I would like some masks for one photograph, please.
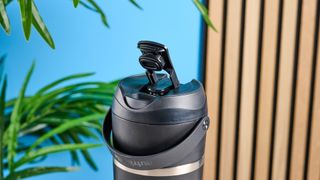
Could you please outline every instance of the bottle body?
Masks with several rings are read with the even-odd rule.
[[[206,130],[209,128],[209,119],[207,116],[207,106],[205,93],[201,82],[194,80],[184,84],[180,83],[176,74],[167,49],[164,45],[158,43],[147,41],[139,41],[138,46],[142,53],[139,59],[140,64],[146,69],[146,75],[136,75],[125,78],[120,81],[114,96],[112,107],[107,115],[103,125],[103,134],[108,147],[114,158],[114,176],[115,180],[201,180],[203,168]],[[162,70],[166,71],[168,74],[154,73]]]
[[[116,115],[112,114],[112,118],[113,136],[114,147],[124,153],[132,155],[143,156],[159,153],[168,149],[181,142],[184,138],[188,136],[194,127],[197,121],[195,123],[194,121],[176,124],[168,124],[170,125],[162,124],[163,125],[151,124],[139,123],[126,120]]]
[[[173,148],[181,142],[187,137],[188,137],[199,121],[194,121],[176,124],[164,125],[155,125],[132,122],[121,118],[115,115],[112,115],[113,138],[114,146],[118,150],[127,154],[139,156],[148,156],[166,151],[168,149]],[[115,160],[114,165],[114,174],[115,180],[202,180],[203,162],[203,158],[205,146],[205,135],[200,142],[194,142],[198,143],[195,149],[191,149],[189,155],[182,159],[177,159],[175,163],[169,167],[161,167],[160,172],[153,172],[156,170],[134,170],[123,165]],[[180,171],[177,176],[177,171]]]

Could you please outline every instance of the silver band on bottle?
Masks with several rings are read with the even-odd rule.
[[[203,166],[204,159],[202,157],[201,159],[195,162],[187,164],[181,165],[174,167],[158,169],[146,170],[141,170],[130,168],[120,163],[119,161],[115,160],[114,159],[114,163],[116,166],[124,171],[129,172],[129,173],[143,176],[162,177],[176,176],[181,175],[187,174],[193,172],[197,170]]]

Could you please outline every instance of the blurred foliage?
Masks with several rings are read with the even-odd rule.
[[[212,22],[209,16],[209,13],[207,7],[203,4],[202,4],[200,0],[193,0],[193,2],[201,14],[203,18],[207,25],[211,28],[216,32],[218,32],[216,28]]]
[[[26,39],[29,40],[31,34],[31,30],[32,26],[33,26],[50,47],[54,49],[55,48],[55,44],[51,35],[43,20],[35,3],[34,0],[16,0],[19,2],[21,18],[24,34]],[[109,27],[108,21],[105,13],[102,9],[96,2],[95,0],[73,0],[73,4],[75,8],[78,7],[79,4],[88,9],[99,14],[101,18],[102,23],[107,27]],[[0,0],[0,23],[2,27],[7,34],[10,34],[10,23],[8,15],[6,11],[6,6],[14,0]],[[207,24],[210,27],[214,30],[217,31],[210,19],[206,6],[202,4],[201,0],[193,0],[193,2],[200,12],[204,20]],[[143,8],[134,0],[130,0],[128,1],[138,8],[141,9]]]
[[[100,142],[101,120],[103,118],[112,102],[112,97],[116,86],[118,82],[116,81],[110,83],[100,82],[79,82],[70,84],[70,81],[78,80],[93,75],[93,73],[88,73],[71,75],[50,83],[39,90],[33,95],[26,95],[26,90],[35,66],[34,62],[24,81],[23,85],[17,98],[6,101],[5,95],[7,83],[6,77],[3,77],[1,82],[0,99],[0,179],[9,180],[15,180],[38,175],[56,172],[67,172],[77,170],[77,166],[80,164],[79,155],[83,156],[85,161],[92,169],[97,170],[97,167],[88,150],[89,148],[93,148],[101,146],[101,144],[83,143],[83,139],[87,139],[91,142]],[[59,152],[66,152],[70,152],[73,167],[41,167],[37,166],[24,168],[26,164],[33,164],[44,159],[48,155]],[[3,64],[4,57],[2,57],[0,64]],[[4,178],[4,171],[9,173]],[[69,85],[62,84],[67,82]]]

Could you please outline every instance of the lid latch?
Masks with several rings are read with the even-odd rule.
[[[159,80],[157,74],[154,72],[163,70],[167,72],[169,74],[172,85],[170,89],[175,89],[179,87],[180,85],[179,81],[171,61],[169,54],[169,52],[166,46],[159,43],[154,42],[150,41],[142,41],[138,42],[138,47],[142,53],[143,54],[139,57],[139,61],[142,67],[146,69],[146,74],[149,80],[149,83],[150,87],[146,89],[150,90],[155,89],[159,89],[157,88],[152,88],[152,86],[156,85]]]

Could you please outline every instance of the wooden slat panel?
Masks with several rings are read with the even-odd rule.
[[[207,94],[209,115],[211,120],[211,124],[207,135],[205,160],[204,173],[204,179],[209,180],[215,180],[217,173],[216,173],[218,142],[219,112],[220,87],[221,59],[222,40],[223,14],[223,0],[210,0],[209,3],[209,9],[211,10],[209,15],[211,19],[215,22],[215,26],[219,29],[219,33],[214,32],[213,30],[209,28],[208,31],[207,57],[206,68],[206,90]],[[210,43],[214,41],[216,43]]]
[[[260,11],[260,0],[247,0],[246,4],[245,21],[244,45],[243,62],[243,72],[242,76],[240,114],[239,137],[238,162],[237,175],[236,179],[243,180],[249,180],[251,176],[251,171],[252,153],[254,124],[255,102],[255,96],[258,56],[259,29]]]
[[[314,90],[313,109],[312,119],[311,132],[311,139],[309,155],[308,170],[307,174],[308,180],[320,180],[320,127],[320,35],[318,38],[317,65],[316,70],[315,88]],[[320,33],[320,30],[317,32]]]
[[[235,0],[231,1],[217,0],[211,0],[209,9],[210,15],[219,29],[219,33],[209,31],[207,49],[206,85],[207,89],[209,110],[212,121],[212,125],[207,137],[206,158],[206,166],[204,172],[204,180],[215,180],[217,176],[219,180],[246,179],[251,179],[252,148],[255,150],[254,169],[254,180],[285,180],[289,174],[290,179],[304,179],[305,172],[308,180],[320,180],[320,44],[320,40],[317,41],[317,67],[314,67],[314,47],[315,35],[315,30],[320,31],[314,26],[319,24],[315,18],[319,10],[320,0]],[[260,3],[264,3],[263,25],[261,51],[261,64],[258,65],[259,44],[258,40]],[[259,82],[258,106],[255,105],[256,82]],[[242,21],[245,13],[244,36],[243,40],[241,37]],[[257,126],[254,126],[255,112],[257,112]],[[225,7],[227,8],[226,20],[223,19]],[[244,1],[246,13],[242,12]],[[255,134],[255,149],[252,147]],[[221,29],[225,22],[226,30]],[[262,71],[257,74],[257,67]],[[241,77],[241,87],[238,81]],[[314,92],[311,99],[310,92]],[[310,112],[313,113],[310,120]],[[311,77],[315,74],[315,78]],[[238,106],[240,102],[240,110]]]
[[[290,170],[290,180],[302,180],[304,176],[304,171],[306,152],[307,129],[308,125],[310,92],[312,75],[313,56],[314,38],[315,23],[317,4],[317,0],[303,0],[302,11],[301,28],[300,35],[299,60],[298,65],[296,95],[294,114],[294,121],[293,132],[291,161]]]
[[[271,136],[273,117],[273,109],[274,89],[275,71],[276,67],[277,45],[278,18],[279,14],[279,0],[266,0],[264,6],[264,25],[262,46],[261,65],[260,90],[259,99],[258,122],[257,128],[256,149],[255,168],[254,179],[259,180],[268,180],[269,178],[270,149],[271,143]]]
[[[284,180],[286,177],[286,173],[287,155],[289,134],[290,120],[291,97],[292,95],[292,86],[294,63],[295,58],[294,56],[296,36],[296,30],[298,2],[297,0],[284,0],[282,28],[281,47],[280,63],[278,87],[277,107],[276,116],[276,122],[274,152],[272,170],[272,180]]]
[[[242,5],[242,0],[233,0],[228,2],[227,13],[226,46],[225,53],[224,66],[225,64],[224,71],[223,93],[222,118],[221,133],[220,164],[220,180],[229,180],[233,179],[234,167],[234,160],[235,138],[235,134],[237,103],[238,80],[240,41],[241,13]]]

